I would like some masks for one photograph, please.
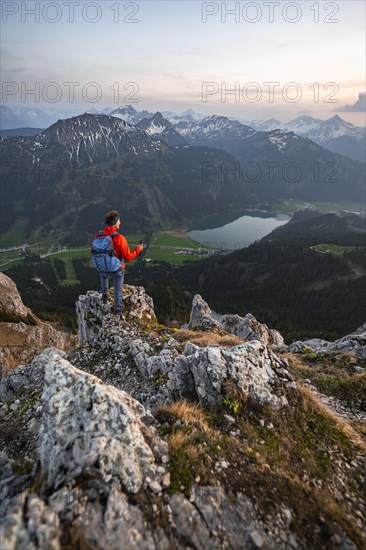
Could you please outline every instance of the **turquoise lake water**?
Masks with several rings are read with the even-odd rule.
[[[190,238],[203,244],[208,245],[225,250],[233,250],[242,248],[251,244],[267,235],[274,229],[286,223],[292,217],[288,214],[256,211],[246,211],[238,214],[222,215],[213,216],[195,223],[195,228],[186,233]]]

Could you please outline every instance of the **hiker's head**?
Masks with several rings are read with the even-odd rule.
[[[117,228],[119,227],[120,223],[120,216],[118,211],[108,211],[105,217],[105,224],[109,226],[118,226]]]

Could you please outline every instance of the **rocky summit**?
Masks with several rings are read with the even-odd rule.
[[[57,345],[58,349],[68,350],[76,343],[75,338],[68,334],[57,329],[49,323],[41,321],[31,310],[24,305],[14,282],[2,272],[0,274],[0,372],[8,370],[30,361],[35,355],[50,346]]]
[[[194,297],[189,324],[177,329],[157,323],[153,302],[142,287],[124,286],[124,314],[113,315],[112,293],[106,306],[98,292],[91,291],[80,297],[76,305],[80,343],[68,352],[50,346],[28,363],[8,372],[0,383],[0,464],[1,522],[0,547],[7,550],[90,549],[251,549],[362,548],[366,542],[363,526],[366,518],[365,473],[365,438],[358,425],[348,423],[320,400],[316,388],[302,382],[302,347],[297,343],[295,355],[285,344],[281,335],[250,316],[216,315],[198,294]],[[337,349],[326,349],[330,359],[336,352],[343,362],[350,356]],[[357,360],[362,361],[360,336],[356,349]],[[17,315],[32,315],[19,304]],[[362,383],[362,371],[355,374]]]

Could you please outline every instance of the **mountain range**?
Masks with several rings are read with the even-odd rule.
[[[63,110],[61,109],[49,109],[43,110],[32,107],[9,107],[5,105],[0,105],[0,131],[26,128],[33,127],[45,128],[56,122],[60,119],[65,119],[80,115],[81,113],[79,108]],[[134,125],[146,118],[151,118],[155,112],[144,110],[140,111],[135,109],[132,105],[125,105],[121,107],[107,107],[103,109],[97,109],[93,107],[87,110],[86,113],[97,115],[110,115],[121,119],[129,123]],[[171,111],[163,111],[162,115],[172,123],[176,123],[182,120],[190,122],[204,118],[204,116],[194,112],[193,110],[189,109],[179,115]]]
[[[255,130],[251,127],[229,118],[215,115],[191,122],[183,121],[173,124],[163,117],[161,113],[156,113],[153,117],[141,121],[137,124],[155,139],[161,140],[172,146],[188,144],[192,146],[205,146],[223,150],[234,156],[238,163],[220,167],[223,179],[233,170],[238,180],[245,179],[248,186],[262,201],[282,197],[296,196],[310,200],[336,200],[347,194],[355,200],[363,200],[363,165],[354,162],[343,156],[334,154],[307,138],[300,137],[292,131],[273,130],[265,132]]]
[[[310,139],[316,143],[329,150],[349,157],[349,158],[365,162],[365,128],[355,126],[336,115],[327,120],[318,119],[308,116],[301,116],[286,123],[282,123],[276,119],[271,119],[264,121],[249,121],[245,123],[259,131],[270,131],[275,129],[279,129],[285,131],[291,131],[300,136]]]
[[[126,215],[128,228],[138,230],[142,227],[160,227],[165,223],[181,223],[197,216],[208,215],[216,211],[231,211],[244,205],[253,205],[258,202],[253,198],[243,182],[236,182],[234,176],[222,180],[219,171],[221,164],[235,164],[235,159],[225,151],[204,147],[170,147],[163,142],[155,140],[145,131],[118,118],[105,115],[84,114],[67,120],[60,120],[41,134],[31,137],[13,137],[1,138],[2,182],[1,190],[3,203],[7,205],[2,214],[2,227],[9,227],[19,216],[28,218],[28,230],[43,228],[47,235],[56,218],[58,227],[76,235],[76,241],[81,231],[80,240],[85,240],[85,232],[94,231],[96,218],[102,220],[105,208],[122,207]],[[205,181],[202,176],[202,167],[207,163],[216,167],[214,175]]]
[[[150,118],[144,118],[137,123],[137,127],[138,127],[145,131],[154,139],[162,140],[172,147],[187,145],[189,144],[180,133],[168,119],[163,117],[162,113],[157,112]],[[193,124],[192,122],[187,124]]]
[[[2,182],[1,191],[3,203],[7,205],[2,214],[2,230],[10,226],[13,220],[20,217],[28,219],[28,231],[37,230],[45,231],[46,225],[60,227],[68,233],[93,231],[96,217],[101,219],[107,205],[121,204],[128,211],[129,229],[138,230],[142,227],[161,227],[167,223],[175,225],[189,222],[196,218],[216,213],[226,213],[270,203],[280,198],[332,201],[348,199],[360,202],[364,199],[364,165],[324,149],[312,141],[290,132],[278,130],[262,132],[226,117],[215,116],[172,124],[160,112],[133,125],[115,116],[86,113],[80,116],[60,120],[39,134],[27,137],[11,136],[1,138]],[[130,108],[129,116],[135,115]]]
[[[352,159],[365,162],[365,127],[357,127],[336,115],[327,120],[323,120],[305,115],[285,123],[273,118],[266,120],[253,120],[239,121],[257,131],[270,131],[278,129],[284,131],[293,132],[301,137],[305,137],[333,152],[347,156]],[[31,135],[24,132],[24,128],[45,128],[61,119],[71,118],[80,114],[80,109],[64,110],[50,109],[46,111],[36,108],[29,108],[23,107],[11,108],[5,105],[0,105],[0,135]],[[115,108],[110,107],[100,110],[92,108],[86,112],[90,114],[104,114],[116,117],[134,125],[145,119],[150,119],[158,114],[145,110],[140,111],[130,105]],[[171,111],[162,111],[161,116],[179,130],[180,123],[196,123],[208,118],[189,109],[179,115]],[[19,134],[7,134],[3,131],[18,129]]]

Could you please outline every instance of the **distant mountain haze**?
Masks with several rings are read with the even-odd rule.
[[[276,129],[293,132],[299,136],[308,138],[325,148],[331,151],[365,163],[365,128],[355,126],[336,115],[326,121],[306,115],[303,115],[285,123],[273,118],[266,120],[253,120],[237,122],[256,130],[268,132]],[[22,106],[17,108],[0,105],[0,123],[1,131],[18,129],[18,133],[10,134],[1,133],[0,135],[32,135],[19,130],[23,128],[46,128],[58,120],[80,115],[81,108],[71,110],[27,108]],[[86,111],[90,114],[107,114],[121,119],[133,125],[139,124],[143,119],[151,119],[158,114],[145,110],[140,111],[131,105],[126,105],[117,107],[109,107],[99,110],[93,107]],[[161,111],[161,116],[173,126],[184,137],[182,130],[185,123],[196,123],[211,118],[189,109],[179,115],[171,111]],[[165,139],[170,140],[166,134]],[[225,119],[228,117],[217,117]]]
[[[293,132],[300,136],[308,138],[333,152],[347,156],[352,159],[366,163],[365,152],[365,128],[358,127],[344,120],[337,115],[327,120],[316,119],[309,116],[301,116],[287,123],[282,123],[274,118],[267,121],[252,121],[247,123],[255,129],[261,131],[269,131],[276,128]]]

